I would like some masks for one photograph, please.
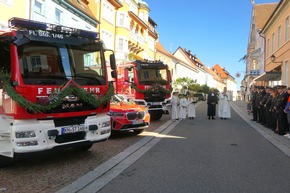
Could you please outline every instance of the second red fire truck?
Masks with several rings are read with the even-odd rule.
[[[151,120],[159,120],[163,114],[168,114],[168,107],[170,104],[171,94],[172,90],[171,85],[172,80],[170,71],[167,65],[162,62],[158,61],[153,61],[155,62],[144,60],[145,61],[138,60],[118,65],[117,71],[118,75],[117,76],[116,87],[117,93],[125,95],[136,103],[147,107],[151,116]]]

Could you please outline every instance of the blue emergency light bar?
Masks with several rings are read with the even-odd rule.
[[[72,35],[85,38],[95,39],[99,39],[99,33],[90,31],[84,30],[68,27],[63,26],[59,25],[46,23],[30,20],[19,18],[14,17],[10,19],[9,18],[8,24],[9,28],[17,29],[36,30],[40,30],[53,32],[63,34]]]

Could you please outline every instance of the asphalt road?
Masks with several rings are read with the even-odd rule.
[[[177,126],[171,130],[160,140],[131,163],[127,163],[127,167],[117,175],[110,179],[107,184],[101,187],[98,184],[97,180],[90,184],[90,188],[85,188],[77,192],[120,193],[180,193],[248,193],[290,193],[290,160],[288,156],[274,145],[245,121],[232,109],[232,118],[225,120],[218,119],[214,120],[207,120],[206,111],[206,103],[204,102],[197,107],[197,118],[194,120],[185,120],[178,122]],[[105,176],[99,180],[104,181],[104,178],[110,178],[110,176]]]

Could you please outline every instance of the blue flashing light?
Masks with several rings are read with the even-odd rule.
[[[64,34],[71,35],[84,38],[95,39],[99,39],[99,33],[95,32],[78,29],[54,24],[45,23],[36,21],[28,20],[20,18],[12,17],[14,18],[9,19],[8,24],[10,28],[18,29],[35,30],[40,30],[47,31]]]

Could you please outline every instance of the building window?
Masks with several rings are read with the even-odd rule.
[[[274,52],[274,50],[275,46],[274,48],[275,42],[275,34],[273,32],[272,37],[272,42],[271,46],[272,45],[271,49],[273,50],[271,50],[273,54]]]
[[[58,9],[56,7],[55,12],[55,22],[59,24],[61,24],[61,18],[62,12]]]
[[[266,50],[267,54],[266,52],[268,58],[270,55],[270,39],[267,39]]]
[[[285,21],[285,42],[289,40],[289,16],[288,16]]]
[[[122,49],[123,51],[124,43],[124,39],[123,38],[119,38],[118,41],[117,49],[121,51]]]
[[[10,6],[12,5],[12,0],[0,0],[0,2],[1,2]]]
[[[278,37],[278,48],[282,47],[281,46],[281,26],[279,26],[278,29],[278,35],[277,33]]]
[[[120,13],[119,16],[119,25],[121,26],[125,26],[125,14],[124,13]]]
[[[114,23],[114,10],[108,3],[104,2],[102,8],[103,12],[102,17],[111,23]]]
[[[34,7],[34,11],[40,14],[43,14],[43,4],[41,2],[37,1],[35,1]]]

